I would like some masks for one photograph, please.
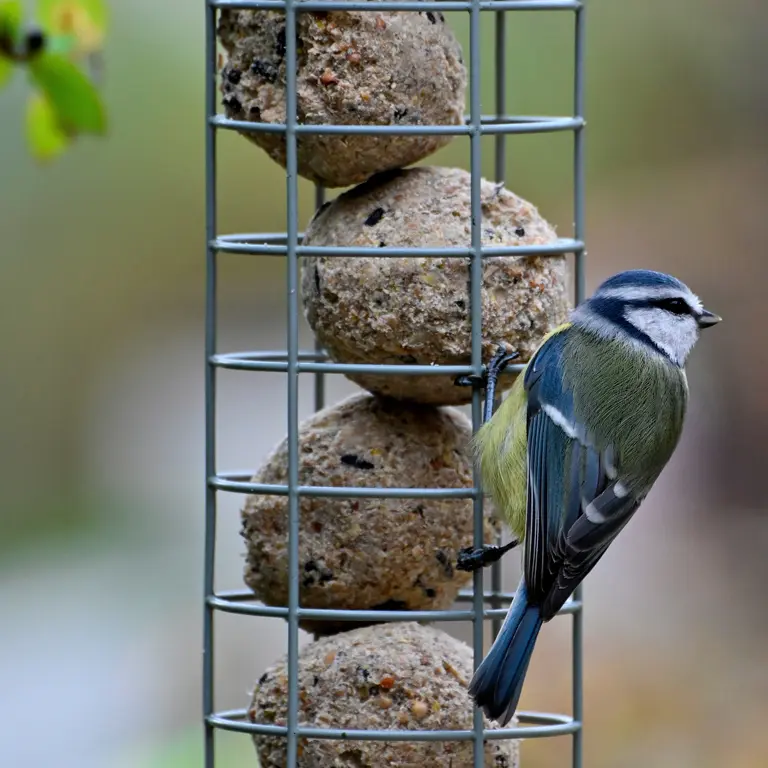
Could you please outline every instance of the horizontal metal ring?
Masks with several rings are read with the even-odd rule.
[[[514,591],[510,592],[505,592],[483,591],[483,601],[486,605],[491,604],[495,601],[501,600],[506,606],[502,609],[492,609],[493,611],[502,610],[506,611],[514,599],[516,593]],[[573,615],[579,613],[582,609],[582,602],[571,597],[561,608],[556,615]],[[472,590],[461,590],[454,601],[474,603],[474,594]]]
[[[470,499],[476,496],[474,488],[391,488],[369,487],[315,486],[297,486],[297,495],[301,497],[361,498],[450,499]],[[227,472],[218,474],[208,479],[209,487],[218,490],[244,494],[287,496],[290,488],[286,485],[257,483],[250,482],[251,472]]]
[[[471,258],[475,255],[473,249],[458,247],[435,247],[429,248],[401,247],[308,246],[297,244],[293,250],[298,256],[344,257],[401,258]],[[286,236],[274,232],[265,235],[251,234],[220,236],[209,243],[210,247],[218,251],[232,253],[283,256],[287,254]],[[546,244],[511,246],[484,246],[479,249],[480,258],[487,258],[507,256],[552,256],[579,253],[584,250],[584,242],[568,238],[560,238],[553,242]]]
[[[296,732],[299,738],[314,738],[344,740],[375,741],[472,741],[477,737],[473,730],[365,730],[313,728],[298,726]],[[534,712],[520,712],[516,715],[521,722],[535,724],[531,727],[520,726],[511,728],[485,729],[481,733],[484,740],[545,738],[572,734],[581,730],[581,723],[568,715]],[[210,715],[206,719],[211,726],[225,730],[272,736],[286,736],[288,727],[246,722],[247,709],[235,709]]]
[[[438,375],[451,376],[469,375],[475,372],[471,366],[427,365],[404,365],[350,364],[327,362],[316,362],[308,361],[302,362],[301,357],[297,367],[297,373],[323,373],[345,375],[375,375],[398,376]],[[208,361],[214,367],[235,370],[243,370],[269,372],[288,372],[289,366],[286,353],[280,353],[281,360],[266,357],[264,352],[244,352],[224,353],[211,356]],[[510,364],[504,373],[519,373],[523,368],[523,364]]]
[[[475,616],[474,610],[453,609],[400,611],[387,610],[326,609],[302,608],[298,607],[295,614],[301,619],[320,621],[387,622],[414,621],[474,621]],[[207,598],[207,604],[213,609],[227,613],[272,618],[289,618],[289,608],[285,606],[269,606],[256,603],[257,597],[249,590],[238,590],[218,593]],[[571,615],[579,613],[582,609],[581,600],[569,599],[556,615]],[[483,619],[504,618],[511,603],[511,598],[505,607],[485,609],[481,615]],[[463,600],[472,599],[471,592],[463,592],[462,596]],[[492,598],[492,593],[484,593],[484,602],[488,603]]]
[[[585,124],[583,118],[573,117],[552,117],[526,118],[512,118],[506,122],[497,118],[487,119],[477,127],[471,124],[457,125],[390,125],[314,124],[298,123],[293,127],[297,135],[326,135],[419,136],[449,135],[454,136],[466,136],[478,133],[482,135],[508,135],[545,133],[581,130]],[[257,122],[228,118],[222,114],[208,116],[210,125],[219,129],[250,133],[285,134],[288,126],[284,123]]]

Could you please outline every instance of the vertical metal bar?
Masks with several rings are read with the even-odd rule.
[[[205,466],[206,488],[205,511],[203,648],[203,706],[204,728],[204,768],[213,768],[215,760],[214,729],[208,719],[214,710],[214,612],[208,601],[214,592],[216,521],[216,491],[207,481],[216,474],[216,368],[209,362],[216,351],[216,295],[217,273],[216,251],[211,245],[216,235],[216,132],[209,119],[216,111],[216,10],[206,3],[205,42],[205,112],[206,128],[205,151],[206,219],[206,297],[205,342],[206,367],[205,378]]]
[[[495,109],[497,118],[501,118],[506,112],[506,17],[505,11],[495,12]],[[506,136],[503,132],[495,135],[494,168],[495,182],[504,183],[506,172]],[[498,596],[503,590],[503,571],[502,560],[497,560],[491,567],[491,607],[497,610],[502,604]],[[494,618],[491,623],[492,638],[495,639],[501,629],[502,619]],[[497,544],[502,545],[502,537],[500,533],[497,539]]]
[[[574,132],[574,238],[578,240],[584,241],[585,205],[585,174],[584,131],[583,126]],[[584,119],[584,102],[585,80],[584,71],[586,20],[585,2],[575,12],[574,99],[574,116]],[[575,255],[575,269],[576,273],[575,290],[575,302],[580,303],[585,297],[585,261],[586,251],[583,247]]]
[[[506,112],[507,66],[506,43],[506,12],[498,11],[494,13],[495,19],[495,105],[496,117],[501,118]],[[506,167],[506,134],[502,132],[495,135],[495,181],[499,183],[505,181]]]
[[[482,218],[481,195],[482,149],[481,116],[481,66],[480,25],[481,18],[479,0],[473,0],[470,12],[470,104],[471,244],[472,252],[470,269],[471,364],[475,373],[481,373],[482,365],[482,281],[483,269],[481,249]],[[484,632],[483,617],[483,570],[477,570],[473,578],[473,638],[474,664],[475,670],[482,661]],[[474,768],[482,768],[484,764],[483,716],[481,710],[475,707],[473,719],[474,740],[473,744]],[[474,546],[479,547],[483,545],[483,496],[478,492],[473,502],[473,524]],[[478,430],[482,420],[482,404],[481,391],[474,389],[472,401],[472,415],[473,431]],[[476,489],[480,487],[479,473],[474,469],[474,485]]]
[[[314,378],[314,411],[320,411],[325,405],[325,374],[321,373],[315,373]],[[315,210],[317,210],[325,203],[325,188],[319,184],[315,184]],[[314,348],[317,353],[322,352],[322,346],[316,338]]]
[[[296,250],[298,234],[298,211],[297,140],[296,128],[297,122],[297,21],[296,0],[286,0],[285,23],[286,49],[286,126],[287,266],[287,329],[288,367],[287,378],[288,412],[287,416],[288,448],[288,639],[288,705],[287,728],[287,768],[296,768],[298,757],[298,657],[299,557],[298,434],[298,260]]]
[[[573,614],[572,623],[572,703],[573,717],[581,725],[572,738],[572,768],[583,768],[583,607]],[[574,132],[574,238],[584,242],[585,211],[585,177],[584,136],[583,127]],[[574,92],[574,116],[584,118],[584,97],[585,21],[585,12],[583,4],[575,13]],[[581,303],[585,296],[585,264],[586,250],[583,246],[575,255],[575,304]],[[580,584],[574,592],[574,599],[583,601],[583,588]]]
[[[315,184],[315,210],[319,209],[325,202],[325,187],[320,184]]]

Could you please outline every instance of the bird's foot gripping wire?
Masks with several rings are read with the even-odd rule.
[[[498,378],[506,368],[509,363],[519,357],[519,352],[510,352],[504,344],[499,344],[496,352],[484,369],[482,374],[478,375],[474,374],[458,376],[453,383],[458,386],[470,386],[485,389],[486,395],[486,403],[484,417],[484,422],[489,420],[492,415],[495,398],[495,392]]]
[[[460,550],[458,554],[456,568],[462,571],[473,572],[488,566],[497,561],[507,552],[517,546],[519,542],[514,540],[503,546],[487,545],[479,548],[469,547],[465,547]]]
[[[483,372],[479,375],[473,374],[457,376],[454,382],[456,386],[469,386],[487,389],[489,384],[495,385],[497,378],[504,370],[510,362],[519,357],[519,352],[509,352],[508,348],[503,344],[499,344],[496,352],[487,365],[483,367]]]

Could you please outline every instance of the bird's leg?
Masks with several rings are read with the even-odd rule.
[[[498,379],[510,362],[519,357],[519,352],[509,352],[503,344],[499,344],[496,352],[480,375],[471,374],[457,377],[454,383],[458,386],[466,386],[479,387],[485,390],[485,402],[483,418],[483,423],[489,421],[494,412],[496,388]]]
[[[495,408],[495,394],[498,378],[504,371],[510,362],[519,357],[519,352],[508,352],[505,346],[500,344],[495,354],[490,360],[485,373],[485,382],[486,396],[484,414],[484,423],[490,420],[493,415]]]
[[[459,376],[455,381],[456,386],[466,386],[481,387],[485,389],[485,402],[483,418],[483,423],[488,422],[493,415],[495,408],[495,395],[498,378],[510,362],[520,356],[517,352],[508,352],[506,347],[501,343],[481,375]],[[478,548],[466,547],[459,551],[456,566],[458,570],[472,572],[488,566],[497,561],[507,552],[517,546],[519,542],[514,540],[503,546],[487,545]]]
[[[478,548],[468,547],[462,548],[458,554],[456,567],[458,570],[472,572],[488,566],[499,560],[504,554],[517,546],[519,542],[514,540],[502,546],[492,545],[486,545]]]

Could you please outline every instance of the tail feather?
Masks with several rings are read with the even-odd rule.
[[[539,607],[528,604],[525,582],[521,581],[514,600],[500,631],[489,652],[475,673],[469,687],[469,692],[488,717],[498,722],[503,726],[507,724],[516,710],[530,660],[542,622]]]

